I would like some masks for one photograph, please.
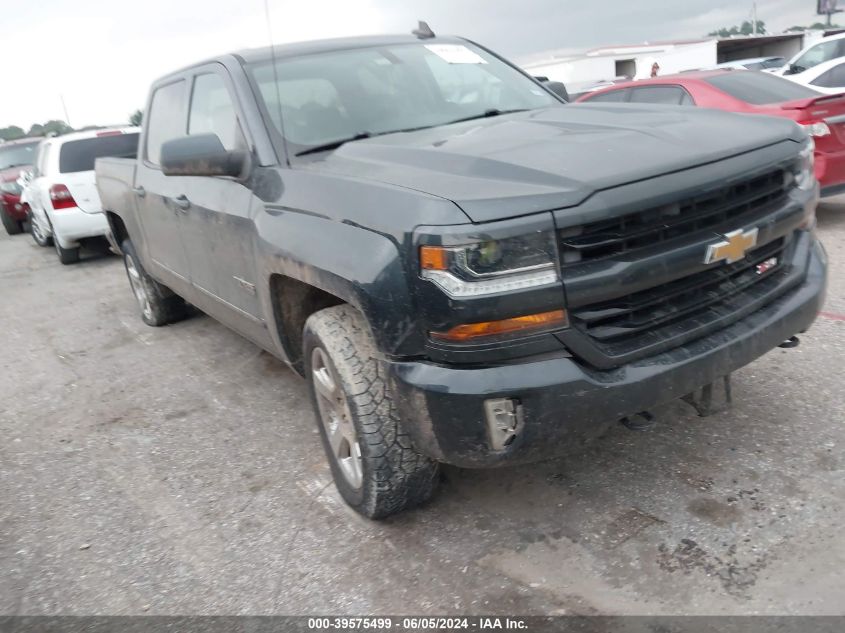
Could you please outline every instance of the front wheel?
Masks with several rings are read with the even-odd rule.
[[[142,319],[148,325],[158,327],[183,318],[187,312],[187,306],[182,298],[175,294],[168,288],[159,283],[148,275],[141,264],[131,240],[127,239],[121,245],[125,267],[130,285],[141,313]]]
[[[8,235],[14,235],[19,234],[23,231],[22,223],[9,215],[3,207],[3,205],[0,205],[0,219]]]
[[[346,304],[322,310],[310,316],[305,324],[303,346],[306,375],[325,450],[329,460],[335,484],[342,497],[353,509],[370,518],[382,518],[420,504],[432,496],[438,479],[438,463],[416,451],[409,435],[403,430],[394,401],[395,396],[365,320],[361,314]]]

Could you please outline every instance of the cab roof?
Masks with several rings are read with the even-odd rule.
[[[245,63],[250,63],[269,60],[275,54],[275,58],[286,58],[312,54],[345,50],[360,48],[370,48],[400,44],[450,43],[464,42],[462,38],[451,36],[420,38],[414,35],[382,35],[349,37],[299,42],[243,50],[233,54]]]
[[[271,60],[274,55],[277,60],[307,55],[354,49],[417,43],[421,44],[434,43],[462,43],[468,40],[454,36],[437,36],[429,38],[421,38],[407,33],[406,35],[380,35],[362,36],[306,41],[246,49],[204,59],[172,71],[158,78],[153,84],[158,84],[170,77],[210,63],[218,63],[234,58],[242,65]]]

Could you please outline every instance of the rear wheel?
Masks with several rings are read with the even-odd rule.
[[[121,245],[125,267],[130,285],[141,313],[142,319],[146,324],[156,327],[184,318],[187,313],[187,306],[184,300],[169,289],[150,277],[146,272],[140,262],[131,240],[127,239]]]
[[[69,265],[77,263],[80,258],[80,247],[70,248],[66,248],[62,247],[58,239],[54,236],[53,241],[60,262],[65,265]]]
[[[0,219],[8,235],[13,235],[20,234],[23,229],[23,223],[10,216],[2,205],[0,205]]]
[[[53,240],[51,236],[47,234],[47,233],[41,225],[37,217],[34,213],[30,213],[29,220],[30,233],[35,243],[40,246],[45,247],[50,246]]]
[[[381,518],[415,506],[429,499],[435,490],[439,464],[417,451],[399,419],[394,400],[395,396],[365,320],[361,314],[349,306],[341,305],[322,310],[310,316],[305,325],[303,347],[306,375],[325,450],[329,460],[335,484],[342,497],[353,509],[370,518]]]

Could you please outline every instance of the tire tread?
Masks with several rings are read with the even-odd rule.
[[[425,502],[432,496],[438,482],[438,464],[415,449],[410,436],[403,429],[384,364],[377,350],[368,326],[360,312],[346,304],[323,309],[309,317],[305,329],[314,333],[327,349],[344,383],[353,413],[358,422],[359,440],[366,462],[363,500],[354,508],[369,518],[382,518]]]

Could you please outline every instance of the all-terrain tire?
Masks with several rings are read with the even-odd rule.
[[[139,307],[142,319],[147,324],[154,327],[161,326],[184,318],[188,312],[188,307],[184,300],[169,289],[149,276],[144,269],[130,239],[125,239],[121,245],[125,267],[130,285]]]
[[[344,500],[354,509],[366,517],[378,519],[421,504],[432,496],[438,481],[438,464],[416,450],[409,435],[404,430],[395,405],[395,394],[365,318],[355,309],[347,305],[340,305],[321,310],[308,318],[303,331],[304,368],[318,424],[337,488]],[[354,487],[344,474],[330,444],[326,427],[318,405],[312,357],[316,347],[321,348],[340,381],[346,404],[356,431],[361,454],[363,476],[359,487]]]
[[[23,230],[22,223],[9,215],[0,204],[0,219],[8,235],[13,235],[20,234]]]

